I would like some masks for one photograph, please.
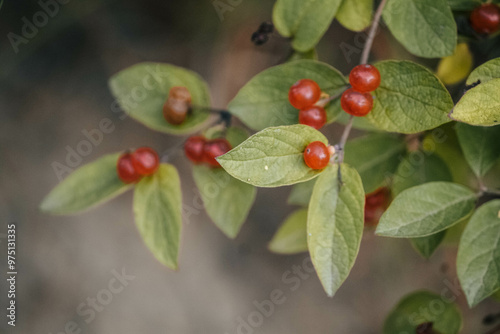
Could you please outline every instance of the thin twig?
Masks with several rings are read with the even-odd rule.
[[[337,161],[340,165],[343,161],[344,159],[344,148],[352,128],[354,119],[354,116],[351,115],[348,122],[345,127],[339,143],[337,146],[338,153],[338,157]]]
[[[387,1],[388,0],[382,0],[379,5],[375,14],[374,17],[368,36],[364,47],[361,58],[360,63],[363,64],[367,63],[370,52],[376,33],[380,20],[383,10]]]
[[[347,87],[346,88],[337,94],[330,96],[329,97],[320,99],[316,104],[316,106],[319,106],[323,108],[330,102],[340,97]]]

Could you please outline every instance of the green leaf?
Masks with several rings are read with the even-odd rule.
[[[359,173],[362,179],[364,187],[366,193],[370,193],[384,185],[387,177],[392,175],[398,166],[400,159],[406,154],[406,142],[401,138],[394,135],[383,133],[372,134],[349,141],[345,147],[345,162],[354,167]]]
[[[406,333],[411,334],[416,333],[417,326],[423,323],[429,322],[433,322],[433,329],[440,334],[458,334],[462,326],[462,316],[456,304],[450,302],[439,295],[426,291],[417,291],[404,297],[390,313],[385,321],[384,326],[383,333],[386,334]]]
[[[168,267],[175,270],[178,268],[178,258],[182,221],[182,199],[179,175],[175,167],[169,164],[161,164],[157,172],[153,175],[142,179],[137,185],[134,192],[134,201],[133,206],[136,224],[141,235],[145,243],[157,260]]]
[[[164,120],[162,109],[171,88],[175,86],[182,86],[187,87],[192,97],[192,105],[202,107],[210,107],[210,96],[208,87],[205,81],[196,73],[183,68],[167,64],[146,62],[140,63],[121,71],[109,79],[109,87],[123,110],[130,116],[151,129],[172,134],[187,134],[199,131],[210,114],[199,108],[195,108],[181,125],[173,125]]]
[[[298,125],[274,127],[268,128],[253,135],[240,145],[224,155],[216,158],[226,171],[234,177],[244,182],[261,187],[277,187],[307,181],[319,175],[323,170],[313,170],[306,165],[303,159],[303,153],[307,145],[315,141],[320,141],[327,144],[327,139],[318,131],[308,126]]]
[[[500,78],[500,58],[495,58],[483,64],[472,71],[467,80],[467,85],[471,85],[475,83],[479,80],[482,84],[483,83],[487,82],[493,79]]]
[[[281,254],[294,254],[308,251],[307,244],[307,209],[301,209],[294,212],[286,218],[286,219],[275,234],[268,246],[270,251]]]
[[[307,242],[312,261],[322,284],[327,294],[332,297],[347,277],[354,263],[358,253],[364,226],[364,212],[365,196],[360,176],[353,168],[345,164],[341,165],[342,184],[338,178],[338,164],[329,166],[325,172],[319,177],[314,188],[308,212],[307,233],[308,233]]]
[[[296,184],[292,188],[292,190],[286,202],[291,205],[297,205],[307,207],[309,203],[316,180],[317,179],[313,179],[308,181]]]
[[[453,11],[470,11],[477,7],[481,5],[482,1],[480,0],[448,0],[448,3]]]
[[[305,52],[315,47],[330,25],[335,15],[340,4],[341,0],[311,0],[307,1],[295,0],[277,0],[274,7],[272,16],[274,25],[281,35],[292,38],[292,47],[298,51]]]
[[[291,62],[299,60],[318,60],[318,57],[316,49],[311,49],[310,51],[304,52],[294,51],[291,56],[287,59],[287,62]]]
[[[446,234],[446,230],[429,236],[417,238],[410,239],[410,241],[415,250],[423,257],[427,259],[431,257],[431,256],[442,242]]]
[[[451,10],[446,0],[389,0],[383,11],[383,17],[393,35],[408,51],[417,56],[428,58],[437,58],[447,56],[453,54],[457,43],[457,27]]]
[[[336,17],[340,24],[346,28],[353,31],[362,31],[370,25],[372,19],[373,5],[373,0],[343,0]]]
[[[466,187],[449,182],[432,182],[410,188],[400,193],[394,200],[388,209],[383,215],[377,228],[376,233],[381,236],[411,238],[428,236],[444,230],[466,218],[471,214],[474,209],[477,197],[476,194]]]
[[[123,183],[118,177],[116,169],[117,161],[120,153],[105,156],[76,170],[60,183],[45,197],[40,206],[42,211],[52,214],[71,214],[78,213],[95,206],[117,196],[130,188],[132,186]]]
[[[344,90],[347,84],[345,77],[338,71],[327,64],[311,60],[299,60],[270,68],[258,74],[245,85],[228,105],[228,110],[249,127],[255,130],[261,130],[267,127],[273,126],[297,124],[299,111],[292,106],[288,99],[288,93],[291,86],[298,80],[307,78],[316,81],[323,91],[331,95],[338,94]],[[335,108],[334,103],[330,103],[326,108],[328,121],[332,123],[340,112],[340,108]]]
[[[437,70],[437,76],[444,84],[448,85],[452,85],[458,83],[462,81],[468,76],[471,71],[473,64],[473,57],[470,51],[467,43],[461,43],[457,45],[457,46],[455,51],[453,55],[448,56],[442,59],[439,63]]]
[[[478,127],[465,124],[457,124],[456,129],[457,135],[464,155],[468,163],[474,172],[479,177],[481,177],[489,171],[500,157],[500,127]]]
[[[458,102],[453,110],[450,114],[450,117],[455,120],[477,126],[489,126],[498,125],[500,121],[500,96],[498,93],[500,90],[500,78],[496,79],[492,79],[473,88],[467,91]]]
[[[429,182],[438,181],[453,181],[452,176],[447,164],[436,154],[428,151],[416,151],[410,153],[399,165],[394,175],[391,189],[394,197],[406,189]]]
[[[249,137],[248,132],[244,129],[237,127],[231,127],[227,129],[226,134],[226,139],[228,140],[232,147],[235,147],[239,145],[243,142]]]
[[[235,238],[246,219],[255,199],[256,193],[256,188],[251,185],[242,182],[232,177],[225,171],[221,168],[212,168],[205,166],[193,166],[193,177],[198,188],[207,213],[221,231],[230,238]]]
[[[500,200],[493,200],[483,205],[474,213],[464,231],[460,240],[457,258],[457,273],[463,289],[467,298],[468,304],[472,307],[476,305],[484,299],[500,289],[500,209]]]
[[[394,197],[406,189],[429,182],[438,181],[452,181],[452,175],[447,165],[439,156],[428,151],[416,151],[410,153],[399,165],[392,181],[392,192]],[[446,231],[437,233],[424,237],[409,239],[416,251],[425,258],[429,258],[437,248],[445,237]]]
[[[425,68],[417,64],[407,61],[383,61],[376,65],[381,74],[381,86],[373,93],[375,98],[373,110],[365,117],[380,129],[391,132],[410,133],[416,133],[428,130],[450,121],[447,115],[453,107],[453,101],[447,90],[435,75]]]

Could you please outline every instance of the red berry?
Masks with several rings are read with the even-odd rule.
[[[310,126],[316,129],[319,129],[325,125],[327,121],[327,115],[325,109],[321,107],[315,106],[311,106],[313,107],[299,110],[299,123]]]
[[[213,167],[220,167],[220,165],[215,158],[220,156],[226,153],[231,150],[231,146],[229,142],[224,138],[217,138],[219,139],[214,139],[206,142],[204,146],[203,155],[203,160],[208,164]]]
[[[365,225],[370,226],[374,226],[378,224],[380,218],[385,211],[388,207],[390,203],[390,192],[388,188],[382,187],[371,193],[366,195],[365,203],[364,216]]]
[[[301,109],[309,107],[315,104],[320,98],[321,94],[321,90],[319,86],[315,81],[308,79],[301,79],[291,86],[289,93],[289,100],[292,106],[298,109]]]
[[[119,177],[123,182],[127,184],[136,182],[140,180],[141,176],[136,170],[132,162],[132,154],[128,153],[123,153],[119,158],[117,162],[117,173]]]
[[[366,64],[355,66],[350,73],[349,77],[349,81],[353,89],[359,92],[364,93],[373,91],[379,87],[381,80],[380,73],[377,68],[372,65]]]
[[[373,100],[372,96],[368,93],[362,93],[358,92],[351,88],[343,93],[341,97],[341,106],[344,111],[351,115],[360,117],[365,116],[372,110],[373,104]]]
[[[324,143],[319,141],[316,141],[309,144],[306,148],[304,152],[304,160],[307,166],[313,169],[317,170],[325,168],[328,164],[330,160],[330,155],[329,151],[327,147]]]
[[[500,10],[499,6],[489,3],[491,4],[484,4],[478,7],[473,10],[470,16],[471,25],[474,30],[478,33],[483,34],[490,34],[496,32],[500,27]]]
[[[204,146],[206,142],[205,138],[201,136],[195,136],[188,138],[184,145],[184,149],[186,157],[193,162],[193,163],[198,164],[203,162],[203,158]]]
[[[148,147],[142,147],[133,152],[131,159],[134,167],[137,172],[142,175],[150,175],[154,173],[159,167],[160,162],[159,161],[159,157],[157,153],[152,149]]]

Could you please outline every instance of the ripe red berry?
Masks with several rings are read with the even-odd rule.
[[[134,167],[137,172],[142,175],[150,175],[154,173],[159,167],[160,162],[159,161],[159,157],[157,153],[152,149],[148,147],[140,147],[136,151],[132,153],[131,159]]]
[[[315,106],[299,110],[299,123],[310,126],[316,129],[319,129],[325,125],[327,121],[327,115],[325,109],[321,107]]]
[[[325,168],[328,164],[330,160],[330,154],[328,149],[326,145],[320,141],[316,141],[309,144],[306,148],[304,152],[304,160],[307,166],[313,169],[317,170]]]
[[[497,5],[491,3],[489,4],[484,4],[478,7],[473,10],[470,16],[470,20],[472,28],[478,33],[483,34],[490,34],[496,32],[500,27],[500,7]]]
[[[370,226],[374,226],[378,224],[380,218],[385,211],[388,207],[390,203],[390,192],[388,188],[382,187],[371,193],[366,195],[365,199],[365,203],[364,216],[365,225]]]
[[[204,137],[200,136],[193,136],[189,138],[188,139],[184,145],[184,149],[186,157],[191,161],[196,164],[202,163],[203,162],[203,158],[204,146],[206,144],[206,140]]]
[[[373,104],[373,100],[372,96],[368,93],[362,93],[358,92],[351,88],[343,93],[341,97],[341,106],[344,111],[354,116],[360,117],[365,116],[372,110]]]
[[[379,87],[381,80],[380,72],[378,70],[375,66],[367,64],[362,64],[354,67],[350,73],[349,77],[349,81],[351,85],[354,90],[359,92],[364,93],[373,91]]]
[[[203,153],[203,161],[213,167],[220,167],[220,165],[215,158],[224,154],[231,150],[231,146],[229,142],[224,138],[217,138],[219,139],[214,139],[206,142],[204,146]]]
[[[301,79],[291,86],[289,93],[289,100],[292,106],[298,109],[301,109],[309,107],[315,104],[320,98],[321,94],[321,90],[319,86],[315,81],[308,79]]]
[[[132,154],[128,153],[123,153],[119,158],[117,162],[117,173],[119,177],[123,182],[127,184],[136,182],[140,180],[141,176],[134,167],[132,163]]]

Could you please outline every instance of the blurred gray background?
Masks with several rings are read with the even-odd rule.
[[[254,303],[269,299],[272,290],[281,289],[286,300],[257,326],[239,333],[354,333],[358,334],[381,333],[384,317],[401,297],[417,289],[428,289],[439,293],[455,280],[454,258],[456,250],[453,246],[441,247],[429,262],[420,258],[406,241],[375,237],[372,230],[365,231],[360,253],[352,273],[333,299],[327,298],[315,274],[290,273],[295,266],[301,266],[307,255],[281,256],[270,253],[266,246],[277,227],[293,209],[284,202],[291,188],[259,189],[256,202],[239,236],[234,240],[228,240],[202,212],[184,224],[179,272],[173,272],[160,265],[144,246],[134,224],[132,212],[132,192],[127,193],[98,208],[77,216],[53,217],[40,213],[37,208],[41,200],[59,181],[52,167],[54,161],[64,163],[68,146],[74,149],[84,137],[82,131],[97,128],[103,118],[110,118],[116,127],[81,163],[87,163],[107,153],[144,145],[163,151],[186,139],[153,132],[129,118],[122,119],[111,108],[113,99],[107,87],[107,79],[116,72],[141,61],[160,61],[186,67],[198,72],[210,83],[214,106],[223,108],[243,84],[260,71],[283,60],[289,51],[289,42],[275,34],[262,48],[252,45],[249,38],[261,22],[270,20],[273,0],[219,0],[231,8],[220,16],[211,0],[160,1],[152,0],[67,1],[32,37],[19,44],[17,54],[8,39],[9,32],[20,35],[26,17],[30,22],[43,7],[36,1],[6,1],[0,10],[0,154],[0,233],[6,233],[8,223],[17,222],[18,267],[17,288],[18,319],[16,328],[8,327],[3,311],[0,323],[2,333],[222,333],[238,333],[239,319],[247,321],[257,309]],[[347,73],[358,60],[356,54],[349,62],[341,51],[340,44],[359,45],[359,36],[334,23],[318,48],[319,58]],[[133,276],[119,293],[114,294],[92,319],[77,312],[78,307],[96,297],[106,298],[115,270]],[[469,311],[460,294],[457,299],[465,316],[465,333],[484,333],[481,317],[500,308],[490,300]],[[383,32],[375,42],[374,53],[377,58],[410,57]],[[191,203],[196,193],[187,160],[180,154],[172,161],[182,173],[184,201]],[[340,136],[341,127],[334,125],[324,130],[333,141]],[[6,272],[5,239],[0,237],[2,271]],[[1,308],[6,308],[6,284],[2,279]]]

